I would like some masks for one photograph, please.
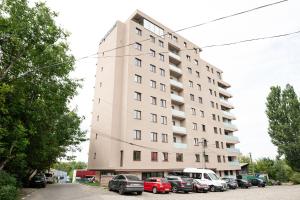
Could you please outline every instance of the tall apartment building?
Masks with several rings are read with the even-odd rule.
[[[239,151],[235,146],[240,140],[233,134],[237,129],[232,122],[235,118],[230,111],[233,107],[229,100],[232,96],[227,89],[231,86],[222,79],[222,70],[215,67],[200,58],[201,49],[197,46],[140,11],[136,11],[125,23],[117,21],[101,42],[99,46],[99,59],[97,65],[95,90],[93,106],[88,168],[99,171],[103,174],[112,173],[133,173],[142,177],[151,176],[161,176],[173,172],[181,172],[185,167],[206,168],[214,170],[221,176],[234,176],[240,168],[238,160]]]

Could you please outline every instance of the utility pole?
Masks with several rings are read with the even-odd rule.
[[[252,167],[252,173],[254,177],[254,168],[252,159],[252,155],[250,151],[249,153],[250,159],[251,169]]]

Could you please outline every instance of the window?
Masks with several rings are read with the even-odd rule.
[[[151,64],[150,65],[149,67],[151,72],[156,73],[156,66]]]
[[[200,73],[201,72],[197,71],[196,72],[197,77],[200,77]]]
[[[137,110],[134,110],[134,119],[142,120],[141,119],[141,111]]]
[[[163,37],[164,33],[163,31],[164,31],[163,29],[156,25],[146,19],[143,19],[143,24],[146,29],[154,33],[159,36]]]
[[[99,87],[102,87],[102,82],[99,82]]]
[[[222,79],[221,74],[220,72],[217,72],[217,75],[219,79]]]
[[[159,59],[162,61],[164,61],[164,55],[163,54],[159,54]]]
[[[162,134],[162,142],[164,143],[168,143],[168,135],[163,133]]]
[[[196,54],[198,53],[198,48],[194,48],[195,55]],[[199,48],[199,50],[200,50],[200,49]]]
[[[207,147],[207,140],[205,138],[203,141],[203,146],[206,147]]]
[[[193,88],[193,81],[189,81],[189,87]]]
[[[152,80],[150,80],[150,87],[152,88],[156,88],[156,81]]]
[[[161,116],[161,124],[167,125],[167,117],[165,116]]]
[[[168,33],[168,38],[172,39],[172,34],[170,33]]]
[[[211,67],[211,72],[214,73],[214,69],[212,68]]]
[[[219,133],[222,134],[222,130],[223,129],[219,128]]]
[[[99,117],[100,118],[98,114],[97,116],[97,121],[99,121]]]
[[[135,43],[134,46],[134,48],[140,51],[142,50],[142,45],[139,43]]]
[[[199,146],[199,139],[198,138],[194,138],[194,146]]]
[[[194,95],[192,94],[190,94],[190,100],[193,101],[194,101]]]
[[[195,65],[198,65],[198,60],[195,59],[194,62]]]
[[[135,31],[137,35],[141,35],[140,36],[142,35],[142,31],[138,28],[136,28],[136,31]]]
[[[224,149],[223,142],[221,142],[221,148]]]
[[[124,166],[123,165],[123,150],[121,150],[120,153],[120,167]]]
[[[203,123],[202,125],[202,131],[205,132],[206,131],[206,127]]]
[[[158,161],[158,152],[151,152],[151,161]]]
[[[204,117],[204,111],[200,110],[200,115],[203,119]]]
[[[218,117],[218,121],[220,121],[220,116],[218,114],[217,119]]]
[[[178,42],[178,38],[175,36],[173,36],[173,40],[176,42]]]
[[[151,102],[152,105],[156,105],[157,103],[157,98],[153,96],[150,96]]]
[[[191,108],[191,111],[192,115],[196,115],[196,109],[195,108]]]
[[[212,114],[212,119],[215,120],[216,120],[216,115],[214,114]]]
[[[164,47],[164,42],[160,40],[159,41],[159,45],[160,47]]]
[[[195,154],[195,162],[200,162],[200,154]]]
[[[157,114],[150,113],[152,114],[150,114],[151,116],[151,122],[156,123],[157,123]]]
[[[192,74],[192,69],[189,67],[187,68],[189,73]]]
[[[215,144],[216,144],[216,148],[219,148],[219,141],[216,141]]]
[[[173,137],[173,142],[176,143],[177,142],[177,138],[175,137]]]
[[[151,35],[150,36],[150,41],[153,43],[155,43],[155,37]]]
[[[211,79],[213,80],[213,84],[215,85],[215,79]]]
[[[100,103],[101,99],[99,97],[98,100],[98,105]]]
[[[222,156],[218,155],[217,156],[218,163],[221,163],[221,157]]]
[[[211,70],[210,69],[210,67],[208,66],[206,66],[207,71]]]
[[[192,128],[193,130],[197,130],[197,123],[191,123],[193,124]]]
[[[164,162],[168,161],[168,153],[166,152],[161,153],[163,154],[163,160]]]
[[[141,130],[134,130],[133,133],[133,138],[136,140],[141,140]]]
[[[151,135],[151,141],[153,142],[157,142],[157,133],[155,132],[151,132],[150,137]]]
[[[141,59],[135,58],[134,61],[134,65],[138,67],[141,67]]]
[[[213,93],[212,89],[209,89],[210,95],[214,94]]]
[[[166,91],[166,87],[165,84],[160,83],[160,90],[164,92]]]
[[[151,49],[150,50],[150,55],[153,57],[155,57],[155,51]]]
[[[161,68],[160,69],[160,75],[164,77],[165,77],[165,70]]]
[[[218,133],[217,127],[214,127],[214,133],[218,134],[216,133]]]
[[[93,158],[94,159],[96,159],[96,153],[94,153]]]
[[[135,74],[134,77],[134,81],[137,83],[141,84],[142,82],[142,77],[139,75]]]
[[[214,108],[214,104],[215,105],[213,101],[211,101],[211,107]]]
[[[205,158],[205,162],[209,162],[209,157],[210,156],[206,155],[203,157]]]
[[[160,101],[160,106],[162,107],[166,107],[166,100],[162,99]]]
[[[183,162],[183,153],[176,153],[176,161],[179,162]]]
[[[133,161],[141,161],[141,151],[133,151]]]
[[[201,105],[203,102],[203,101],[202,97],[198,97],[198,100]]]
[[[186,55],[186,58],[189,62],[191,59],[192,58],[188,55]]]
[[[223,156],[223,161],[225,164],[226,161],[225,156]]]
[[[211,78],[210,77],[206,77],[208,78],[208,82],[211,83]]]
[[[138,101],[141,101],[141,93],[137,92],[134,92],[134,99]]]
[[[97,132],[95,135],[95,139],[97,140],[98,136]]]
[[[184,47],[187,47],[187,43],[185,41],[184,43]]]
[[[201,90],[202,89],[200,84],[197,84],[197,88],[200,92]]]

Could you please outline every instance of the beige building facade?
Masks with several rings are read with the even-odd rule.
[[[213,169],[219,176],[235,176],[240,167],[238,160],[239,151],[235,146],[239,141],[234,132],[238,130],[232,122],[236,118],[230,111],[234,108],[229,99],[233,97],[228,90],[231,86],[221,78],[223,72],[200,58],[201,50],[198,46],[192,43],[140,11],[136,11],[125,23],[117,21],[101,42],[99,47],[93,108],[89,152],[88,168],[98,171],[102,174],[133,173],[142,177],[151,176],[161,176],[169,173],[180,172],[185,168],[189,167]]]

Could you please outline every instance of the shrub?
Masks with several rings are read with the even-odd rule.
[[[290,179],[294,184],[300,184],[300,173],[298,172],[294,172]]]
[[[9,185],[16,186],[17,182],[16,184],[16,179],[12,176],[4,171],[0,171],[0,186],[4,186]]]
[[[18,194],[17,183],[15,178],[9,174],[3,171],[0,171],[0,199],[3,200],[14,200],[18,199]]]

